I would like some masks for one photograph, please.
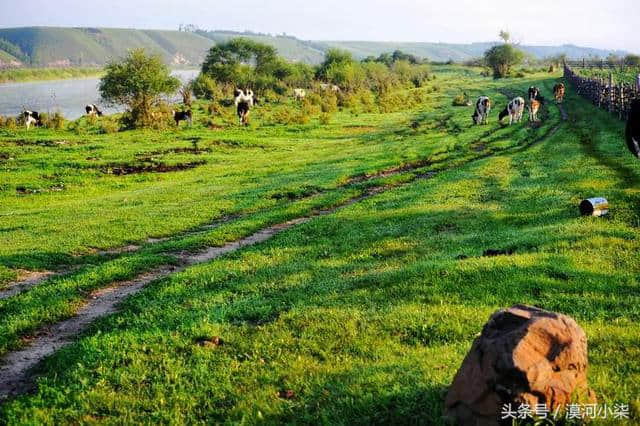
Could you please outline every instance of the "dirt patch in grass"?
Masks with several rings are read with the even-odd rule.
[[[100,171],[105,174],[110,174],[118,176],[146,173],[167,173],[192,169],[206,164],[206,161],[193,161],[184,163],[168,164],[160,162],[132,163],[110,163],[100,167]]]
[[[488,249],[483,252],[482,256],[484,257],[488,257],[507,256],[512,255],[516,252],[516,248],[508,248],[504,249]]]
[[[32,146],[53,147],[57,147],[70,145],[73,144],[69,141],[65,140],[26,140],[22,140],[18,140],[7,141],[5,142],[11,143],[18,146]]]

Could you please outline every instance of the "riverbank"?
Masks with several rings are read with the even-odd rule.
[[[14,69],[0,70],[0,84],[31,81],[41,81],[79,78],[99,76],[103,72],[102,68],[95,68],[18,68]]]

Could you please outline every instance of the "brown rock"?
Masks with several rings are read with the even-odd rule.
[[[585,333],[573,319],[567,316],[523,305],[519,305],[499,311],[492,315],[481,334],[474,342],[471,349],[457,373],[449,390],[445,403],[445,415],[464,425],[495,425],[500,424],[504,404],[511,404],[515,411],[521,404],[528,404],[534,412],[537,404],[545,404],[552,413],[558,406],[562,409],[581,395],[586,395],[590,402],[595,402],[595,396],[588,390],[587,377],[587,339]]]

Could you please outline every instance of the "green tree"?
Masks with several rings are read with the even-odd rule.
[[[493,69],[494,77],[497,78],[502,78],[508,75],[512,67],[521,63],[524,57],[524,53],[510,44],[504,44],[502,45],[495,46],[485,52],[485,59],[488,65]]]
[[[161,57],[154,55],[147,55],[143,49],[136,49],[131,51],[123,60],[110,62],[105,68],[105,74],[100,81],[99,88],[102,99],[109,103],[123,105],[127,107],[130,114],[131,124],[136,127],[144,127],[152,124],[152,109],[158,102],[161,95],[170,95],[175,93],[180,86],[180,81],[171,75],[169,68],[165,65]]]
[[[248,86],[256,84],[258,80],[273,76],[274,70],[280,66],[275,48],[246,38],[235,38],[227,42],[216,45],[211,48],[202,66],[202,73],[208,75],[221,85]]]
[[[632,54],[628,54],[625,58],[625,64],[628,66],[640,66],[640,56],[638,55]]]
[[[319,80],[329,81],[331,73],[335,74],[341,68],[346,68],[354,64],[354,60],[350,52],[339,49],[329,49],[326,53],[323,61],[318,68],[316,76]]]

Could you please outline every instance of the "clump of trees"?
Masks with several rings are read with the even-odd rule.
[[[494,78],[503,78],[508,76],[512,68],[522,62],[525,56],[523,52],[511,43],[511,37],[509,33],[505,31],[500,31],[500,37],[504,43],[493,47],[486,51],[484,57],[487,64],[493,71]]]
[[[257,90],[264,90],[271,89],[283,94],[289,86],[308,86],[313,78],[313,67],[302,63],[290,63],[278,56],[274,47],[245,38],[236,38],[214,46],[210,50],[202,66],[202,76],[207,77],[217,84],[225,87],[251,87]],[[208,85],[211,90],[210,82],[204,80],[196,82],[201,85]]]
[[[99,88],[102,99],[107,103],[123,105],[128,109],[124,117],[125,124],[129,127],[148,127],[154,124],[155,118],[153,109],[161,106],[161,95],[174,95],[180,86],[180,81],[171,75],[170,71],[160,56],[154,55],[147,55],[143,49],[131,50],[123,60],[110,62],[105,68],[105,74],[100,81]]]

